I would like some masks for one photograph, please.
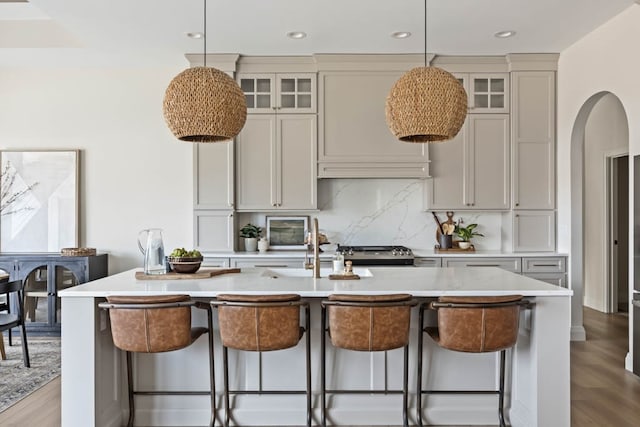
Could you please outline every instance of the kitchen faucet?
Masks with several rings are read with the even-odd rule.
[[[313,245],[313,262],[305,262],[305,269],[313,269],[313,278],[320,278],[320,271],[319,248],[319,234],[318,219],[313,217],[313,227],[309,242],[307,248],[307,254],[309,249],[309,245]]]

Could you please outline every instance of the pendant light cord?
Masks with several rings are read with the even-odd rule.
[[[424,35],[424,67],[427,67],[427,0],[424,0],[424,30],[425,28]]]
[[[203,34],[204,32],[204,67],[208,66],[207,65],[207,1],[203,0],[204,4],[204,29]]]

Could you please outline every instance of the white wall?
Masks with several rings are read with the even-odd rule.
[[[572,238],[579,242],[579,236],[572,235],[571,227],[574,220],[571,206],[572,196],[572,184],[571,180],[572,166],[571,160],[572,136],[574,125],[582,107],[593,95],[603,92],[610,92],[619,98],[629,119],[629,152],[630,156],[640,153],[640,123],[632,118],[640,117],[640,85],[637,84],[640,67],[640,56],[636,55],[637,43],[640,38],[640,6],[633,5],[561,53],[559,60],[558,77],[557,141],[558,145],[557,154],[558,250],[562,252],[571,252]],[[581,273],[572,270],[570,272],[570,282],[576,296],[572,305],[572,325],[574,329],[582,327],[582,282],[573,278],[580,279]],[[633,195],[633,183],[631,179],[629,191]],[[630,278],[632,275],[632,263],[630,263]],[[631,177],[634,171],[630,170]]]
[[[606,265],[606,258],[608,254],[607,228],[610,221],[606,212],[607,183],[605,162],[605,158],[627,152],[628,143],[628,125],[624,111],[617,98],[610,94],[600,99],[591,112],[586,123],[584,139],[584,188],[588,189],[584,194],[584,230],[584,305],[602,311],[608,311],[606,300],[608,281]]]
[[[165,229],[165,245],[176,246],[192,240],[192,144],[178,142],[163,123],[162,102],[166,86],[179,69],[130,70],[110,69],[7,69],[0,69],[0,149],[57,148],[78,148],[82,150],[80,183],[81,211],[80,246],[94,247],[110,254],[110,271],[115,272],[141,265],[141,256],[137,250],[136,237],[139,230],[150,227],[159,227]]]

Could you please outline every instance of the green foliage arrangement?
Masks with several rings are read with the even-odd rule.
[[[240,231],[240,236],[246,238],[256,238],[260,237],[262,230],[262,228],[257,226],[250,223],[242,227]]]
[[[484,235],[473,230],[479,225],[474,223],[469,225],[465,227],[464,226],[456,225],[454,231],[463,241],[468,242],[474,237],[477,236],[484,237]]]

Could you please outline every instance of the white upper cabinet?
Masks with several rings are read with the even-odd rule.
[[[228,210],[234,208],[234,141],[215,143],[194,143],[194,209],[221,209]]]
[[[314,114],[300,115],[275,115],[249,115],[242,131],[237,138],[237,209],[245,211],[296,210],[311,210],[317,208],[316,150],[317,132],[317,118]]]
[[[509,132],[509,116],[505,114],[468,115],[465,124],[457,136],[452,140],[431,144],[431,178],[425,182],[425,209],[430,210],[509,210],[509,169],[510,165]]]
[[[363,178],[406,177],[424,178],[428,176],[428,144],[419,144],[402,142],[396,139],[386,124],[385,111],[386,98],[392,86],[403,75],[402,71],[362,71],[328,71],[320,73],[320,100],[318,157],[319,165],[319,177],[324,178],[359,177]]]
[[[240,86],[245,95],[248,113],[264,113],[268,114],[279,113],[316,113],[316,74],[312,73],[288,74],[239,74],[237,79]]]
[[[462,83],[468,95],[468,109],[469,113],[509,113],[509,73],[453,73]]]
[[[512,116],[513,170],[513,210],[530,210],[534,209],[549,210],[555,208],[555,71],[525,71],[512,73],[512,84],[513,106]]]

